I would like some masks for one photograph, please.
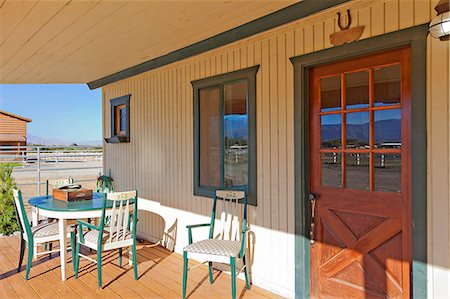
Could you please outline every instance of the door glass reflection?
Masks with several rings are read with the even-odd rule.
[[[346,114],[346,148],[369,148],[369,112],[357,112],[355,113],[350,113]]]
[[[321,112],[328,111],[335,111],[341,109],[341,75],[336,75],[338,76],[326,77],[320,79],[321,98]]]
[[[369,155],[362,153],[353,153],[351,154],[346,154],[346,188],[351,189],[368,190],[370,189],[369,174]]]
[[[401,148],[401,109],[390,109],[388,110],[374,111],[374,128],[375,148]]]
[[[395,192],[401,192],[401,154],[374,154],[374,191]]]
[[[321,153],[321,164],[322,176],[321,180],[322,186],[331,187],[341,187],[341,181],[342,177],[341,172],[341,153]]]
[[[363,108],[367,108],[369,105],[369,71],[362,71],[358,72],[346,74],[346,80],[345,85],[346,89],[346,109]]]
[[[342,118],[341,114],[332,114],[326,115],[321,116],[321,148],[340,148],[341,146],[342,122]]]
[[[399,64],[396,65],[378,68],[374,69],[374,106],[386,106],[400,104],[401,98],[401,69]]]

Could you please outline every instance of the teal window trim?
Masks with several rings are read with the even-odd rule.
[[[295,283],[296,287],[295,298],[310,298],[310,258],[309,235],[309,221],[310,213],[308,196],[309,190],[309,70],[313,67],[342,60],[408,46],[411,48],[411,133],[411,168],[412,240],[411,297],[416,298],[426,298],[427,294],[427,183],[427,175],[426,171],[427,159],[426,99],[426,62],[428,23],[336,47],[291,58],[294,68],[294,107],[295,181]]]
[[[105,142],[110,143],[124,143],[130,142],[130,102],[131,94],[130,94],[116,98],[110,100],[110,112],[111,118],[110,122],[111,126],[111,138],[105,138]],[[125,135],[118,135],[115,133],[116,125],[116,121],[120,121],[120,117],[116,120],[115,108],[121,105],[125,105],[126,112],[125,127]]]
[[[209,88],[217,86],[221,87],[220,95],[222,100],[221,103],[221,115],[224,115],[223,88],[224,84],[246,80],[247,84],[247,103],[248,125],[248,183],[246,187],[235,187],[231,189],[247,191],[247,202],[252,205],[257,206],[257,182],[256,178],[257,174],[256,155],[256,75],[260,65],[203,79],[192,81],[193,91],[194,144],[194,195],[212,198],[214,198],[216,189],[218,188],[206,187],[200,185],[200,116],[199,93],[201,89]],[[221,185],[219,189],[224,189],[224,140],[223,136],[224,132],[223,127],[224,118],[222,116],[220,127],[222,136],[221,141]]]

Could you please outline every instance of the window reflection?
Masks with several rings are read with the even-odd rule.
[[[326,77],[320,79],[321,98],[321,112],[328,111],[335,111],[341,109],[341,75],[336,75],[338,76]]]
[[[358,72],[346,74],[346,83],[345,81],[346,89],[346,109],[363,108],[367,108],[369,105],[369,71],[362,71]]]
[[[332,114],[330,115],[325,115],[321,116],[321,148],[341,148],[342,120],[342,114]]]
[[[333,187],[342,187],[341,180],[342,176],[341,171],[342,173],[341,166],[341,153],[321,153],[321,168],[322,172],[321,179],[322,186]]]
[[[401,69],[399,64],[391,66],[378,68],[374,69],[374,102],[375,106],[386,106],[400,104],[401,94]]]
[[[221,163],[220,138],[221,127],[220,129],[221,116],[220,109],[221,105],[220,92],[220,87],[212,87],[214,88],[202,89],[200,91],[199,103],[200,107],[200,185],[207,187],[220,187],[220,167]]]
[[[401,154],[375,154],[374,159],[374,191],[395,192],[401,192]]]
[[[374,134],[375,140],[374,140],[376,148],[401,148],[401,109],[390,109],[388,110],[374,111]]]
[[[356,113],[350,113],[346,114],[346,148],[369,148],[369,112],[358,112]]]
[[[369,173],[369,155],[361,153],[356,153],[354,154],[346,154],[346,188],[364,190],[370,190]]]
[[[225,158],[224,162],[225,178],[225,187],[243,187],[247,185],[248,177],[248,117],[246,104],[247,104],[247,81],[242,81],[224,85],[224,130]]]

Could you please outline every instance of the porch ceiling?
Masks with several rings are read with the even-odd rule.
[[[211,37],[293,4],[295,0],[253,1],[71,1],[67,0],[51,1],[24,1],[0,0],[0,83],[87,83]]]

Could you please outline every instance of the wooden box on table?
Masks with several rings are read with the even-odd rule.
[[[93,190],[87,189],[53,189],[53,198],[56,199],[69,202],[85,200],[92,200],[93,192]]]

